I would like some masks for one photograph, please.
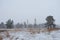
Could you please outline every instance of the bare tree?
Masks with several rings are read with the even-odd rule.
[[[34,20],[34,28],[38,27],[37,26],[36,21],[36,17]]]

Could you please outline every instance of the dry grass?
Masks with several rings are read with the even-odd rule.
[[[51,29],[43,28],[44,29],[36,28],[29,28],[23,29],[19,28],[21,29],[14,29],[4,30],[2,30],[6,32],[7,38],[9,36],[9,32],[7,31],[16,32],[21,31],[25,31],[29,32],[33,34],[43,32],[48,32],[58,30],[60,30],[60,28],[49,28]],[[1,29],[0,31],[2,31]]]
[[[49,32],[53,31],[60,30],[60,28],[52,28],[48,29],[46,28],[42,29],[36,28],[37,29],[31,28],[33,29],[28,29],[28,33],[29,32],[33,34],[43,32]]]
[[[0,40],[3,40],[2,36],[0,34]]]

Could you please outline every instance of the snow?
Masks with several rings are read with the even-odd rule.
[[[5,33],[0,33],[1,34],[3,35],[2,38],[3,36],[3,40],[60,40],[60,30],[56,31],[48,32],[42,32],[34,34],[32,34],[29,32],[22,31],[16,32],[9,32],[10,36],[11,37],[5,37],[7,36],[3,34]]]

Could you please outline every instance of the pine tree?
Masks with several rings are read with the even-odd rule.
[[[9,19],[6,23],[7,28],[13,28],[13,20]]]
[[[46,24],[48,28],[55,28],[55,23],[54,25],[55,19],[52,17],[54,16],[47,16],[46,21],[48,22]]]

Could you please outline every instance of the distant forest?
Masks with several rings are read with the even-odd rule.
[[[28,19],[26,23],[25,21],[23,24],[18,23],[14,25],[14,21],[10,19],[7,20],[6,24],[3,23],[5,22],[1,22],[0,24],[0,28],[5,28],[9,29],[14,28],[55,28],[56,24],[53,22],[55,22],[55,18],[54,20],[53,16],[48,16],[45,18],[46,22],[47,23],[42,24],[38,24],[36,23],[36,19],[34,19],[34,24],[28,24]]]

